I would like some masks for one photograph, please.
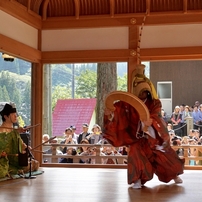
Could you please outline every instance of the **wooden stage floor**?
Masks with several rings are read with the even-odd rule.
[[[127,173],[126,169],[76,168],[40,168],[40,170],[44,170],[44,174],[36,176],[36,179],[25,179],[9,180],[0,182],[0,202],[29,202],[55,202],[59,201],[64,202],[132,202],[130,201],[139,202],[202,202],[202,196],[201,192],[202,188],[202,170],[185,170],[183,175],[180,175],[184,182],[182,184],[177,185],[172,182],[166,184],[158,181],[156,176],[150,181],[146,183],[142,189],[136,190],[132,189],[127,183]]]

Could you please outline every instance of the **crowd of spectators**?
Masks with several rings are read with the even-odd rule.
[[[101,158],[101,164],[126,164],[127,162],[127,158],[122,160],[116,158],[116,156],[127,155],[127,148],[125,147],[116,148],[111,145],[103,138],[102,131],[101,127],[97,124],[94,124],[91,130],[89,130],[89,126],[86,122],[82,126],[82,131],[80,134],[76,134],[76,128],[75,126],[71,126],[65,129],[63,137],[63,138],[60,142],[57,138],[50,142],[51,143],[56,143],[65,145],[60,147],[56,149],[56,154],[61,154],[66,156],[63,158],[58,158],[58,162],[61,163],[73,163],[73,158],[71,158],[71,156],[76,156],[74,155],[81,156],[78,163],[90,164],[94,164],[96,163],[96,159],[91,156],[96,156],[96,152],[99,150],[95,147],[95,143],[101,145],[100,150],[100,155],[103,156],[111,156],[108,158]],[[51,154],[52,152],[52,146],[47,146],[47,145],[43,147],[45,148],[49,148],[44,150],[45,155],[46,154]],[[44,163],[51,163],[51,157],[46,158],[48,157],[44,158]],[[50,137],[46,134],[44,134],[43,139],[43,141],[48,141],[46,140]],[[67,156],[70,156],[68,159]],[[78,146],[76,145],[79,144]]]
[[[193,147],[196,145],[202,145],[202,110],[202,105],[201,103],[200,105],[198,101],[196,101],[194,107],[184,106],[185,105],[176,106],[174,111],[169,121],[167,120],[167,128],[170,135],[170,142],[172,146],[178,146],[191,145],[190,149],[188,146],[187,152],[189,157],[197,157],[201,156],[202,152],[202,149],[199,147]],[[186,119],[188,117],[193,119],[193,126],[188,132],[187,129]],[[189,161],[189,165],[202,165],[202,161],[200,160],[196,160],[192,159],[190,160]],[[177,147],[176,151],[179,156],[184,156],[185,154],[185,149],[182,147],[179,148]]]

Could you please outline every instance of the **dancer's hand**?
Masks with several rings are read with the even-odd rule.
[[[164,147],[159,145],[156,145],[156,150],[158,150],[162,152],[165,152]]]
[[[113,120],[114,116],[114,112],[106,108],[105,107],[104,114],[109,117],[108,118],[111,122]]]

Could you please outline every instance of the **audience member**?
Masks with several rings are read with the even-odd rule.
[[[50,136],[48,134],[44,134],[42,138],[42,143],[46,142],[49,143],[47,142],[50,138]]]
[[[192,113],[191,113],[188,105],[187,104],[184,108],[184,111],[182,113],[182,125],[181,123],[182,130],[182,134],[183,136],[187,136],[187,118],[191,118],[192,117]]]
[[[171,119],[174,131],[176,132],[174,133],[180,136],[182,136],[181,123],[182,118],[182,114],[180,112],[180,108],[179,106],[175,106],[174,111],[171,116]]]
[[[200,135],[202,135],[202,104],[200,104],[199,109],[199,127]]]
[[[78,141],[78,135],[74,132],[76,131],[76,127],[72,125],[70,127],[72,130],[72,137],[73,139],[76,143],[77,145]]]
[[[63,154],[59,149],[52,145],[51,146],[50,148],[43,151],[45,154],[52,154],[55,149],[55,151],[56,155],[61,154]],[[46,163],[52,163],[52,158],[51,157],[47,157],[45,158],[44,158],[43,162]],[[56,138],[52,140],[48,143],[53,144],[57,144],[58,143],[58,139]],[[58,158],[58,162],[62,161],[61,160],[61,158]]]
[[[101,128],[98,124],[94,124],[92,129],[92,133],[87,137],[85,138],[88,139],[89,143],[92,144],[97,144],[102,138],[102,133]]]
[[[69,127],[70,128],[66,128],[65,131],[65,140],[61,141],[60,144],[77,144],[77,143],[72,137],[73,134],[71,133],[73,133],[71,128]],[[67,153],[67,146],[66,146],[64,147],[63,147],[61,151],[62,151],[63,154]],[[74,145],[74,149],[77,149],[75,147]]]
[[[90,135],[90,132],[89,134],[88,129],[89,127],[87,123],[84,123],[82,126],[82,132],[79,134],[78,139],[78,143],[79,145],[81,141]]]
[[[92,158],[87,157],[87,158],[84,156],[96,156],[96,148],[92,147],[87,147],[86,150],[85,150],[79,155],[82,156],[83,156],[80,161],[81,163],[90,164],[95,164],[95,159],[91,157]]]
[[[103,153],[107,156],[111,156],[110,157],[104,160],[104,164],[119,164],[119,160],[116,158],[114,157],[116,156],[120,156],[121,154],[117,151],[115,147],[111,146],[106,146],[105,152]]]
[[[76,149],[72,147],[68,147],[66,150],[66,153],[63,153],[63,155],[68,156],[73,156],[77,155],[77,153]],[[73,158],[60,158],[62,159],[58,162],[61,163],[73,163]]]
[[[195,129],[199,129],[199,123],[200,119],[199,116],[199,111],[197,106],[195,105],[192,113],[193,119],[193,126],[194,124],[193,128]]]

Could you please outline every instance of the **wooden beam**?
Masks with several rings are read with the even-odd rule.
[[[43,5],[42,12],[43,10],[42,16],[42,20],[46,20],[47,18],[47,8],[50,0],[45,0]]]
[[[155,48],[141,49],[141,60],[144,61],[153,61],[178,60],[201,60],[202,58],[202,46],[198,46],[194,47],[181,47],[163,48]]]
[[[48,18],[45,22],[44,20],[42,24],[42,28],[43,30],[58,29],[62,29],[83,28],[106,27],[111,27],[130,26],[132,23],[131,19],[135,19],[136,23],[136,25],[141,25],[145,14],[130,14],[128,15],[114,15],[112,19],[112,17],[108,15],[98,16],[81,16],[77,19],[72,17],[58,17]],[[202,12],[196,13],[191,13],[183,14],[183,12],[177,13],[171,12],[173,13],[155,13],[157,14],[150,13],[147,17],[147,19],[145,23],[145,26],[150,25],[158,25],[179,24],[200,23],[202,23]]]
[[[9,14],[17,19],[18,19],[35,28],[40,29],[41,29],[42,25],[41,18],[41,16],[37,15],[37,14],[30,10],[27,10],[28,8],[22,5],[15,1],[11,0],[12,1],[4,0],[0,0],[0,10],[1,10]]]
[[[114,15],[115,9],[115,4],[114,0],[110,0],[110,15],[113,19]]]
[[[186,13],[187,13],[187,0],[183,0],[183,12]]]
[[[103,27],[111,27],[130,26],[131,24],[131,17],[119,18],[113,18],[107,15],[108,16],[104,16],[100,17],[94,16],[94,18],[82,17],[81,15],[79,19],[76,19],[72,17],[60,17],[48,18],[45,22],[44,20],[42,24],[42,28],[43,30],[58,29],[79,28],[84,28]],[[141,23],[142,17],[139,17],[137,20]]]
[[[47,64],[56,63],[75,63],[96,62],[130,62],[129,72],[132,72],[134,69],[133,65],[137,64],[137,60],[136,56],[133,51],[135,49],[120,49],[116,50],[103,50],[69,51],[58,51],[42,52],[42,62]],[[176,60],[202,60],[202,47],[200,46],[198,47],[183,47],[163,48],[159,48],[141,49],[141,61],[156,61],[171,60],[169,61]],[[134,43],[131,39],[130,46],[134,48]],[[130,34],[134,33],[133,29]]]
[[[41,59],[41,53],[40,51],[33,48],[15,40],[1,34],[0,35],[0,52],[4,52],[18,58],[26,60],[31,62],[35,62],[38,63]]]
[[[78,19],[79,19],[80,11],[80,4],[79,0],[74,0],[75,8],[75,18]]]
[[[68,62],[73,63],[80,62],[78,63],[85,62],[105,62],[112,61],[110,62],[123,61],[128,61],[129,57],[130,58],[136,57],[130,52],[133,50],[127,49],[119,49],[117,50],[90,50],[82,51],[84,50],[78,51],[58,51],[42,52],[42,62],[47,64],[54,63],[66,63]]]
[[[135,69],[138,63],[137,53],[137,49],[139,36],[139,26],[133,25],[135,26],[130,26],[129,29],[129,49],[136,51],[133,53],[135,54],[134,57],[130,57],[128,61],[128,76],[127,80],[128,92],[131,92],[132,90],[132,73]]]

